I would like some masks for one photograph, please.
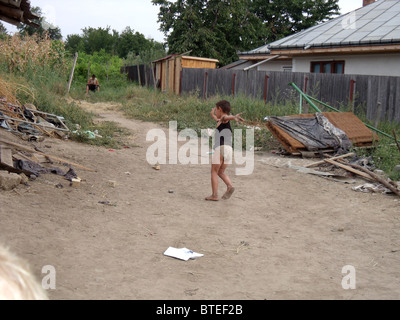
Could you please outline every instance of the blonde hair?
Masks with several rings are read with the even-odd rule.
[[[8,249],[0,245],[0,300],[48,300],[47,294],[35,277],[31,271],[27,262],[17,256]]]

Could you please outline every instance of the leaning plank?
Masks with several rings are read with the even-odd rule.
[[[383,185],[397,195],[400,196],[400,190],[378,175],[363,167],[355,164],[348,164],[352,167],[358,170],[362,171],[366,173],[376,181]]]
[[[62,124],[65,129],[69,131],[69,129],[62,120],[63,119],[65,118],[58,116],[57,115],[44,112],[36,110],[26,108],[27,111],[29,111],[34,114],[39,114],[55,118]]]
[[[1,170],[5,170],[9,172],[19,174],[23,173],[28,177],[32,175],[32,172],[31,172],[24,170],[18,169],[14,167],[9,166],[4,164],[0,164],[0,168]]]
[[[47,125],[45,125],[38,123],[34,123],[27,121],[22,120],[9,117],[0,116],[0,119],[13,121],[18,122],[25,123],[36,126],[40,127],[44,129],[45,128],[52,130],[62,131],[65,132],[69,132],[69,130],[61,128],[55,127],[51,127]]]
[[[396,131],[394,130],[393,129],[393,133],[396,144],[399,151],[400,153],[400,143],[397,137]]]
[[[0,145],[0,163],[8,166],[13,167],[13,165],[12,152],[10,148],[5,148],[4,146]]]
[[[352,166],[345,165],[341,163],[335,161],[331,159],[325,159],[324,161],[326,162],[342,168],[348,171],[356,174],[368,180],[373,181],[374,179],[368,174],[362,171],[357,170],[351,167]]]
[[[5,146],[0,145],[0,170],[5,170],[9,172],[20,174],[23,173],[29,177],[32,173],[28,171],[15,168],[14,165],[12,153],[11,149],[7,148],[3,147]]]
[[[347,154],[335,157],[330,158],[330,160],[334,160],[347,158],[348,157],[355,156],[355,154],[353,153],[349,153]],[[309,168],[321,165],[327,162],[324,161],[326,160],[321,160],[323,161],[320,161],[307,165],[306,168]]]
[[[20,150],[23,150],[32,153],[36,153],[47,157],[56,161],[57,161],[71,165],[87,171],[93,172],[97,172],[95,170],[85,167],[75,163],[70,162],[66,160],[53,156],[37,151],[35,151],[29,148],[22,145],[17,144],[7,141],[0,139],[0,142],[3,143],[13,146],[16,148]]]

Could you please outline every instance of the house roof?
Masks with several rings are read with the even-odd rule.
[[[18,25],[22,23],[35,27],[39,27],[40,26],[36,23],[31,20],[39,19],[40,17],[36,15],[31,12],[31,5],[29,0],[0,0],[0,20],[7,22],[14,25]]]
[[[327,48],[357,46],[368,46],[379,45],[400,44],[400,1],[396,0],[378,0],[378,1],[323,23],[248,52],[240,53],[247,55],[266,54],[276,50],[282,50],[318,48]]]
[[[196,60],[203,61],[214,62],[218,63],[220,61],[216,59],[205,58],[199,57],[186,56],[181,54],[172,54],[154,61],[151,62],[153,63],[157,63],[163,61],[168,60],[175,57],[182,57],[182,59],[191,60]]]

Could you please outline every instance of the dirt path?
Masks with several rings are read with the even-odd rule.
[[[77,169],[78,175],[86,181],[77,189],[72,188],[59,176],[43,175],[27,187],[22,185],[14,192],[0,191],[1,211],[0,240],[29,261],[40,280],[42,267],[46,265],[54,266],[56,271],[56,289],[49,292],[51,299],[327,299],[400,299],[400,202],[394,196],[365,194],[352,191],[350,185],[300,173],[284,166],[290,160],[299,166],[307,160],[282,158],[269,154],[257,154],[254,173],[249,176],[234,176],[234,166],[228,170],[237,188],[230,201],[211,203],[203,200],[211,191],[208,165],[163,165],[158,172],[146,162],[146,151],[150,143],[145,140],[148,130],[161,127],[155,124],[125,119],[112,104],[91,104],[80,102],[83,108],[99,113],[99,121],[114,121],[132,131],[132,142],[140,147],[111,151],[107,149],[71,142],[48,139],[39,145],[49,153],[98,170],[94,173]],[[164,256],[163,252],[170,246],[179,248],[186,247],[205,256],[185,262]],[[347,265],[354,266],[356,271],[356,290],[342,289],[342,268]],[[21,143],[16,137],[6,135],[10,140]],[[110,180],[117,182],[115,188],[108,185]],[[63,189],[55,188],[58,183],[65,185]],[[110,205],[98,203],[108,201]]]

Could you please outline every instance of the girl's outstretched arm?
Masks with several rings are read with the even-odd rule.
[[[236,115],[228,115],[224,116],[222,120],[225,121],[230,121],[235,120],[237,122],[242,121],[246,121],[241,117],[242,113],[240,113]]]
[[[214,107],[211,112],[211,116],[215,121],[219,122],[221,120],[219,119],[218,119],[215,113],[215,109],[217,108]]]

